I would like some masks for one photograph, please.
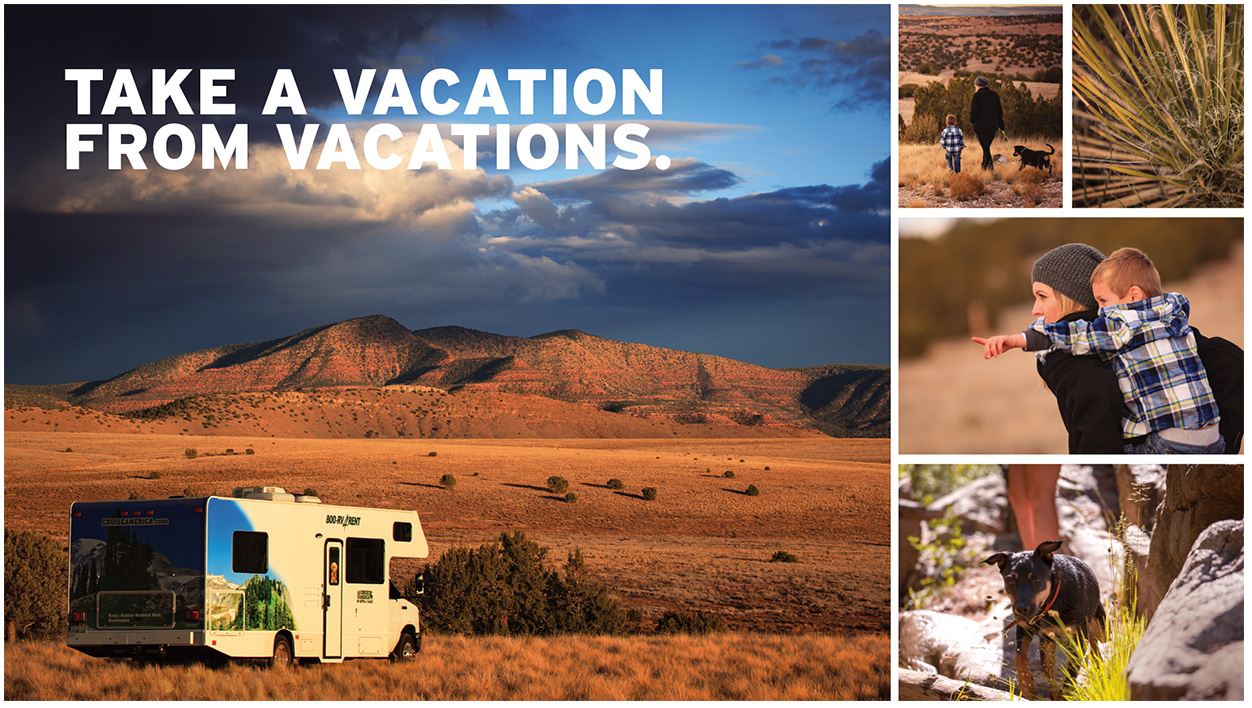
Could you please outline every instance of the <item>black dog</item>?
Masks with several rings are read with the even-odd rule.
[[[1040,169],[1047,168],[1050,175],[1052,172],[1050,155],[1054,154],[1055,150],[1052,145],[1044,143],[1050,148],[1048,152],[1031,149],[1021,145],[1014,146],[1014,156],[1022,158],[1019,167],[1019,172],[1026,166],[1031,166]]]
[[[1098,642],[1105,639],[1106,614],[1100,601],[1098,581],[1090,567],[1078,558],[1054,553],[1063,543],[1058,540],[1041,543],[1034,552],[998,553],[984,560],[985,564],[997,564],[1004,579],[1004,592],[1011,600],[1015,620],[1009,627],[1016,626],[1016,647],[1015,662],[1019,685],[1025,698],[1035,699],[1036,689],[1028,658],[1029,647],[1037,634],[1041,636],[1040,648],[1044,672],[1049,681],[1052,700],[1060,700],[1060,687],[1055,678],[1055,655],[1058,636],[1075,633],[1099,656]],[[1072,680],[1076,672],[1076,661],[1069,661],[1066,670]]]

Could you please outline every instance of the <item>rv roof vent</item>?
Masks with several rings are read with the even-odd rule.
[[[294,496],[297,503],[303,503],[320,504],[321,502],[319,497],[311,495],[302,495],[298,494]]]
[[[286,493],[283,488],[275,487],[242,487],[233,489],[232,496],[236,498],[251,499],[257,499],[281,501],[295,501],[294,495]]]

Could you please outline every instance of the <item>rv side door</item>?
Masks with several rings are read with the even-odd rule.
[[[323,597],[324,627],[323,658],[342,658],[342,617],[343,595],[343,541],[336,539],[326,541],[325,550]]]

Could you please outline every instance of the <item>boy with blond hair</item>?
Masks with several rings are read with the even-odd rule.
[[[1188,321],[1190,301],[1179,293],[1163,293],[1158,272],[1146,254],[1134,248],[1121,248],[1097,266],[1091,277],[1091,291],[1100,309],[1097,319],[1045,323],[1041,318],[1020,334],[994,337],[984,340],[984,358],[994,357],[1013,347],[1044,353],[1058,348],[1076,355],[1096,353],[1114,369],[1127,408],[1121,422],[1126,453],[1222,454],[1226,446],[1218,429],[1219,412]]]
[[[947,163],[950,170],[956,173],[960,173],[961,161],[961,153],[965,147],[963,132],[956,124],[957,120],[955,115],[949,114],[946,118],[946,127],[940,134],[940,144],[945,150]]]

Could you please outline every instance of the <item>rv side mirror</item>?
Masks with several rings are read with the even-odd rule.
[[[414,580],[414,591],[416,595],[424,595],[424,572],[417,575]]]

